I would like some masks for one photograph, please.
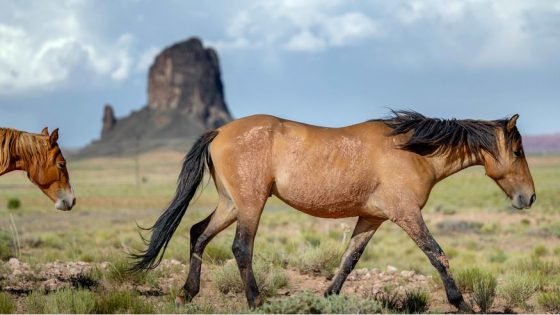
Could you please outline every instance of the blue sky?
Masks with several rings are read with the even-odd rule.
[[[233,115],[239,117],[257,113],[267,113],[305,122],[330,126],[340,126],[386,115],[389,108],[413,109],[430,116],[491,119],[519,113],[522,134],[539,134],[560,132],[560,15],[560,1],[476,0],[376,1],[328,0],[218,1],[1,1],[0,22],[0,125],[39,132],[43,126],[61,127],[61,145],[68,147],[83,146],[100,135],[102,107],[106,102],[113,104],[119,117],[145,105],[147,69],[158,51],[175,42],[196,35],[219,52],[227,102]]]

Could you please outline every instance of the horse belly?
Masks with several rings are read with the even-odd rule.
[[[273,187],[272,193],[292,207],[303,212],[314,216],[328,218],[335,218],[359,216],[365,210],[371,191],[371,187],[370,183],[365,183],[358,178],[351,178],[336,176],[321,176],[320,171],[303,176],[298,176],[294,174],[289,174],[283,175],[277,177]]]

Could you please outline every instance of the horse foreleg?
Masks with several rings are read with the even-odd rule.
[[[472,308],[465,302],[463,297],[450,273],[448,260],[445,254],[439,245],[435,240],[429,231],[419,211],[407,214],[407,216],[392,220],[398,225],[414,240],[417,245],[426,255],[429,259],[431,263],[438,271],[445,287],[447,298],[450,303],[455,306],[461,311],[465,312],[472,313]]]
[[[331,284],[325,293],[325,296],[335,294],[339,294],[342,287],[347,277],[355,267],[365,248],[371,238],[384,220],[367,219],[363,217],[359,217],[355,227],[349,244],[345,252],[342,257],[340,267]]]
[[[183,288],[184,296],[178,296],[176,299],[176,304],[182,304],[193,299],[198,294],[200,286],[200,277],[202,261],[202,256],[205,248],[208,244],[216,235],[234,222],[236,218],[236,213],[235,208],[230,204],[225,202],[219,204],[215,211],[205,219],[192,226],[190,233],[191,237],[190,267],[188,276]]]

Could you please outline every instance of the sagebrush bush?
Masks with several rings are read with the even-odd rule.
[[[0,292],[0,314],[10,314],[15,312],[17,308],[16,302],[15,301],[10,294],[4,292]]]
[[[556,288],[553,290],[548,292],[544,292],[540,293],[537,297],[537,302],[540,307],[544,310],[548,312],[557,314],[560,313],[560,288]]]
[[[271,296],[275,294],[278,289],[288,286],[288,278],[283,269],[265,263],[260,261],[255,261],[253,264],[253,270],[257,284],[262,295],[267,296]],[[238,267],[234,261],[230,261],[213,273],[213,282],[218,290],[223,293],[226,294],[230,292],[235,293],[239,293],[244,291],[244,285],[241,278]]]
[[[500,297],[501,296],[505,299],[508,305],[517,306],[523,307],[526,306],[526,302],[537,290],[539,286],[539,280],[526,274],[521,274],[507,278],[504,282],[499,288]]]
[[[347,296],[335,295],[325,298],[306,291],[289,297],[276,299],[271,301],[267,301],[263,306],[255,310],[255,313],[282,314],[360,314],[385,313],[383,307],[375,300],[359,298],[355,296]]]

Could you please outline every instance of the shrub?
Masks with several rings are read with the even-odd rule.
[[[327,277],[332,275],[334,270],[338,266],[342,252],[338,245],[329,244],[329,245],[326,244],[319,247],[313,248],[308,248],[302,256],[293,255],[292,265],[302,273],[315,274],[320,274]]]
[[[15,210],[20,208],[21,206],[21,201],[17,198],[9,198],[7,202],[7,208],[11,210]]]
[[[535,293],[539,286],[538,280],[526,274],[512,276],[507,279],[501,287],[499,291],[501,296],[505,299],[508,305],[519,306],[526,306],[526,301]]]
[[[548,255],[548,251],[546,247],[543,245],[537,245],[533,250],[533,255],[536,257],[540,257]]]
[[[557,288],[549,292],[544,292],[540,293],[537,297],[537,302],[540,307],[546,311],[552,313],[560,313],[560,289],[558,288]]]
[[[414,290],[407,290],[404,295],[401,309],[406,313],[423,313],[427,312],[429,303],[429,292],[419,289]]]
[[[495,297],[497,284],[496,278],[490,273],[482,271],[477,268],[470,268],[458,272],[456,278],[458,287],[464,292],[470,292],[474,301],[484,313],[491,307]]]
[[[14,300],[9,294],[4,292],[0,292],[0,314],[10,314],[15,312],[17,308],[16,304]]]
[[[424,313],[428,310],[429,300],[429,292],[419,289],[409,289],[404,292],[404,294],[400,294],[391,287],[384,287],[384,289],[376,294],[374,298],[385,309],[392,312],[401,313]]]
[[[260,261],[256,261],[253,265],[254,274],[260,291],[264,296],[271,296],[275,294],[277,290],[288,285],[288,278],[284,271],[280,268],[271,266]],[[235,293],[239,293],[244,291],[244,287],[236,262],[232,261],[227,263],[221,268],[215,271],[213,277],[213,281],[219,291],[225,294],[230,292]]]
[[[71,290],[63,289],[47,295],[39,291],[35,291],[26,298],[26,307],[28,313],[72,313],[83,314],[92,313],[95,308],[95,294],[87,290]]]
[[[10,234],[4,231],[0,231],[0,260],[7,260],[12,257],[14,256],[13,249],[14,245],[11,237]]]
[[[317,296],[310,292],[305,292],[288,297],[266,302],[263,306],[255,310],[255,313],[286,314],[293,314],[295,313],[312,314],[326,313],[351,314],[384,313],[383,307],[377,301],[368,299],[362,299],[355,296],[346,296],[334,295],[326,298]]]
[[[95,313],[103,314],[122,313],[144,314],[155,313],[153,306],[143,299],[136,293],[116,291],[114,292],[105,292],[95,298]]]
[[[480,307],[481,311],[485,313],[489,310],[493,303],[496,293],[497,282],[495,277],[489,273],[483,273],[481,277],[474,282],[474,284],[472,296],[475,303]]]

